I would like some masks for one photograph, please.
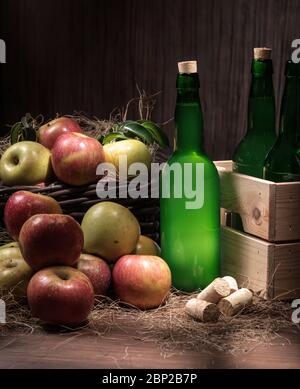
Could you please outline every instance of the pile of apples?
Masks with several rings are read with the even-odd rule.
[[[92,206],[86,213],[82,221],[81,225],[70,216],[62,214],[59,203],[54,199],[47,196],[26,191],[17,191],[9,198],[5,207],[4,217],[7,230],[15,242],[0,249],[0,291],[9,290],[19,296],[26,295],[32,315],[45,322],[57,325],[76,326],[84,322],[93,308],[95,295],[104,296],[109,290],[121,301],[142,309],[155,308],[164,302],[169,293],[171,285],[171,275],[169,267],[164,260],[160,258],[160,248],[152,239],[140,235],[140,226],[134,215],[126,208],[116,203],[105,201]]]
[[[118,171],[118,159],[120,155],[127,155],[128,163],[139,162],[144,162],[149,168],[151,161],[151,154],[147,146],[139,140],[135,139],[128,139],[103,145],[96,139],[88,136],[84,134],[82,129],[76,121],[67,117],[60,117],[45,124],[38,129],[37,134],[37,142],[27,140],[18,142],[9,147],[4,153],[0,161],[0,175],[2,183],[7,186],[26,185],[49,184],[57,179],[67,184],[74,186],[79,186],[94,183],[97,179],[96,171],[98,165],[106,161],[115,164]]]
[[[60,325],[75,326],[86,320],[94,304],[94,295],[105,295],[112,285],[112,291],[117,298],[126,303],[142,309],[154,308],[163,303],[169,292],[171,284],[171,275],[168,265],[159,257],[160,249],[154,241],[140,234],[140,226],[134,215],[126,208],[116,203],[105,201],[92,206],[85,214],[81,225],[70,216],[64,215],[58,202],[51,197],[26,191],[17,191],[7,201],[4,212],[4,220],[8,232],[15,242],[0,248],[0,292],[12,291],[16,296],[26,296],[32,315],[46,322]],[[57,179],[70,185],[81,186],[97,181],[96,171],[99,164],[106,161],[115,164],[118,170],[118,156],[125,153],[130,163],[143,161],[148,167],[151,162],[151,155],[147,146],[141,140],[129,139],[103,145],[96,139],[85,135],[76,121],[66,117],[61,117],[41,126],[38,131],[38,142],[30,141],[20,141],[9,147],[2,156],[0,163],[0,174],[3,184],[10,186],[21,185],[45,185]]]

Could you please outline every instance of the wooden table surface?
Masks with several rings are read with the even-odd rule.
[[[52,333],[23,335],[16,333],[0,337],[0,368],[123,368],[277,368],[300,368],[300,333],[294,332],[282,333],[282,338],[278,338],[271,346],[257,345],[252,351],[233,354],[228,353],[210,352],[204,348],[201,352],[188,351],[168,355],[164,355],[156,344],[133,339],[131,336],[120,331],[101,337],[84,334],[56,334]]]

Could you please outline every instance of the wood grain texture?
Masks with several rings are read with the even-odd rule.
[[[294,240],[300,240],[300,183],[277,183],[275,186],[275,219],[276,223],[273,224],[275,229],[275,241]]]
[[[214,162],[218,168],[220,180],[221,202],[221,207],[232,212],[238,213],[242,219],[244,231],[268,240],[274,240],[275,220],[275,184],[271,182],[257,178],[232,172],[232,163],[223,161],[218,162]]]
[[[221,239],[222,245],[222,273],[224,276],[229,275],[233,277],[237,280],[239,287],[244,287],[249,288],[263,295],[272,295],[273,291],[270,287],[269,283],[274,267],[274,261],[273,254],[274,250],[272,244],[268,242],[251,236],[227,227],[222,227]]]
[[[237,279],[239,287],[247,287],[267,298],[277,298],[283,300],[298,298],[300,290],[300,242],[275,244],[238,231],[228,227],[222,227],[221,241],[222,243],[222,274],[232,276]]]
[[[250,64],[253,46],[269,46],[273,48],[275,90],[278,104],[282,90],[284,62],[288,57],[292,40],[300,37],[299,22],[300,0],[209,0],[43,0],[22,0],[16,1],[0,0],[0,38],[5,40],[7,45],[7,64],[0,66],[0,115],[1,133],[5,132],[5,124],[14,122],[27,111],[35,114],[42,113],[47,117],[52,117],[57,113],[71,113],[75,110],[81,110],[99,117],[108,117],[113,108],[124,104],[132,97],[137,95],[136,83],[149,92],[164,91],[158,102],[154,118],[161,123],[174,115],[176,64],[179,60],[198,59],[201,84],[201,96],[205,119],[206,150],[213,159],[230,159],[235,146],[245,131]],[[169,124],[168,129],[171,138],[174,134],[173,125]]]
[[[181,351],[164,354],[155,344],[136,340],[129,333],[125,334],[120,331],[102,337],[79,335],[50,333],[43,335],[35,334],[23,336],[17,333],[0,337],[0,368],[70,368],[74,369],[89,368],[97,369],[102,368],[143,368],[147,369],[156,368],[242,368],[300,368],[300,340],[299,333],[281,333],[281,337],[274,341],[272,347],[267,347],[257,344],[251,344],[247,352],[228,353],[210,352],[204,348],[199,352],[191,350],[185,352]]]
[[[244,231],[272,242],[279,242],[300,240],[300,186],[299,182],[277,183],[232,172],[232,161],[214,161],[219,173],[221,188],[221,205],[225,210],[238,213],[242,219]],[[224,225],[224,211],[222,217],[222,225]]]
[[[274,270],[275,274],[274,279],[274,295],[281,295],[286,297],[295,298],[299,298],[300,292],[300,242],[296,243],[282,244],[276,244],[274,250]]]

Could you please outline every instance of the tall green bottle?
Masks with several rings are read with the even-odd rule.
[[[271,56],[271,49],[263,48],[254,48],[254,58],[252,62],[252,78],[248,103],[248,125],[247,132],[245,136],[236,148],[233,159],[233,170],[240,173],[263,178],[263,174],[264,162],[267,154],[273,145],[276,139],[275,124],[275,102],[272,77],[273,71]]]
[[[281,105],[280,122],[280,131],[276,142],[266,158],[264,171],[265,179],[277,182],[300,181],[300,95],[300,63],[296,64],[289,60],[286,64],[285,73],[286,81]]]
[[[175,115],[176,133],[176,148],[161,174],[161,197],[160,201],[161,221],[161,236],[162,256],[169,264],[172,274],[173,285],[178,289],[191,292],[206,286],[219,275],[220,229],[219,180],[218,173],[214,165],[205,154],[203,150],[203,119],[199,96],[199,82],[196,60],[178,63],[179,73],[177,77],[177,98]],[[198,193],[191,196],[191,188]],[[170,197],[164,196],[164,190],[167,194],[169,189]]]

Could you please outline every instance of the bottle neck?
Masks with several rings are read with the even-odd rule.
[[[176,150],[181,151],[202,151],[203,147],[203,118],[199,95],[199,80],[197,72],[190,74],[178,74],[177,79],[177,97],[175,113],[176,133]]]
[[[300,78],[295,76],[287,76],[285,84],[284,92],[281,105],[280,122],[280,134],[286,138],[290,141],[295,144],[300,144]]]
[[[271,60],[253,60],[252,65],[252,78],[248,106],[248,131],[255,131],[262,134],[275,133],[275,102],[273,84],[272,76],[273,70]]]

